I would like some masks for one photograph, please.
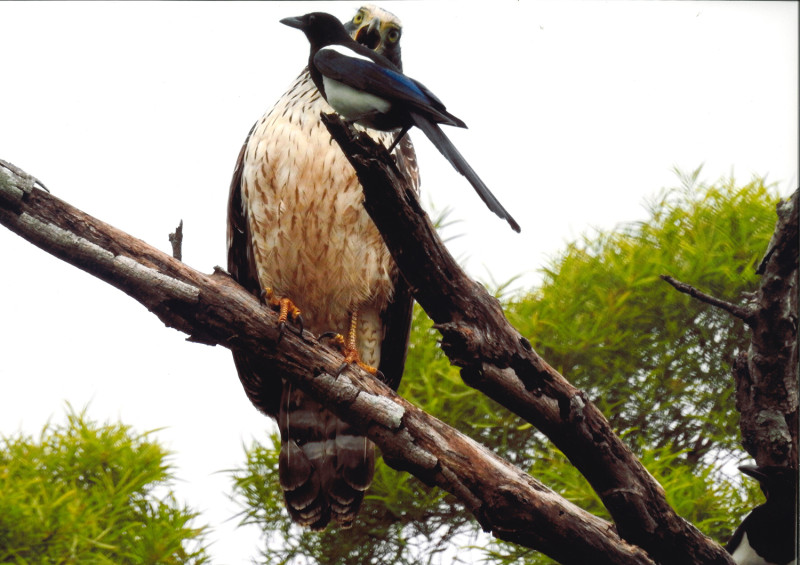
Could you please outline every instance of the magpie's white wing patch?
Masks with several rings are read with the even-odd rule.
[[[368,57],[362,54],[360,54],[349,48],[343,45],[335,44],[324,47],[318,51],[321,52],[332,51],[347,57],[355,58],[363,60],[374,64],[374,62]]]
[[[354,88],[334,79],[323,76],[323,83],[327,101],[335,110],[347,120],[354,120],[377,113],[387,113],[391,107],[391,102],[369,93]]]
[[[333,45],[318,50],[313,57],[312,64],[325,80],[334,80],[360,92],[370,93],[370,96],[393,102],[398,100],[410,103],[423,109],[432,101],[415,82],[404,75],[383,66],[365,56],[342,45]],[[326,98],[328,97],[327,86],[324,86]]]
[[[385,113],[390,110],[391,104],[388,100],[358,87],[366,86],[362,81],[363,77],[376,72],[382,72],[382,68],[369,58],[343,45],[335,44],[320,49],[315,56],[314,61],[322,76],[325,96],[329,104],[341,115],[346,119],[355,121],[361,118],[379,113]]]

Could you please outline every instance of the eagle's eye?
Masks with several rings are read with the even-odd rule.
[[[357,25],[361,24],[364,20],[364,15],[362,11],[359,11],[354,17],[352,21],[353,21],[353,23]]]
[[[398,41],[400,37],[400,32],[398,29],[394,28],[388,32],[387,37],[389,41],[389,42],[394,43]]]

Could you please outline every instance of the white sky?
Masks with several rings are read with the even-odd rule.
[[[536,284],[538,269],[567,242],[594,226],[604,228],[646,217],[642,202],[663,187],[678,185],[672,166],[688,172],[705,163],[702,177],[710,182],[732,172],[743,183],[756,174],[769,176],[786,196],[798,182],[798,70],[797,3],[506,2],[381,3],[404,19],[403,53],[406,72],[432,89],[471,129],[447,132],[523,229],[519,236],[486,209],[469,186],[420,134],[413,135],[420,158],[425,203],[454,209],[452,217],[464,220],[449,230],[451,248],[480,280],[504,281],[521,273],[520,287]],[[308,46],[302,34],[277,23],[283,17],[324,9],[347,20],[362,3],[0,3],[0,156],[39,178],[60,198],[168,252],[167,234],[185,220],[184,261],[205,273],[225,263],[225,215],[228,187],[236,156],[252,123],[271,107],[306,63]],[[242,445],[263,437],[270,423],[248,404],[227,350],[188,343],[123,293],[38,250],[5,229],[0,229],[0,434],[37,433],[49,418],[61,423],[66,400],[78,409],[90,402],[89,417],[102,421],[119,419],[141,431],[158,428],[157,438],[175,453],[178,498],[199,510],[212,527],[214,563],[246,563],[257,554],[257,531],[235,528],[227,470],[244,463]]]

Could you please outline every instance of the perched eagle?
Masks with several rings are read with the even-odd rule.
[[[410,327],[412,298],[378,231],[363,207],[363,191],[351,166],[320,120],[320,113],[333,111],[317,90],[306,68],[271,110],[253,126],[239,155],[230,189],[228,223],[228,269],[232,276],[254,295],[265,296],[272,306],[282,306],[290,324],[300,325],[317,335],[332,331],[344,336],[346,358],[380,370],[387,383],[396,389],[402,377]],[[291,519],[313,529],[324,529],[332,518],[342,527],[351,527],[373,475],[374,445],[326,409],[244,351],[234,351],[234,361],[245,392],[257,409],[278,420],[281,436],[279,475]],[[355,39],[400,65],[401,22],[396,16],[374,6],[364,6],[345,26]],[[398,165],[416,189],[419,177],[413,146],[406,136],[393,152]],[[372,136],[389,147],[393,139],[392,134],[370,131]]]

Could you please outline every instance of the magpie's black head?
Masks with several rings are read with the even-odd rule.
[[[754,478],[759,481],[761,488],[768,501],[772,499],[789,499],[793,500],[796,496],[798,477],[798,471],[787,467],[769,466],[764,466],[758,467],[750,465],[744,465],[739,467],[740,471]]]
[[[311,44],[312,48],[318,49],[333,44],[350,42],[352,39],[340,21],[332,15],[324,12],[314,12],[302,16],[285,18],[279,21],[286,25],[303,31]]]

